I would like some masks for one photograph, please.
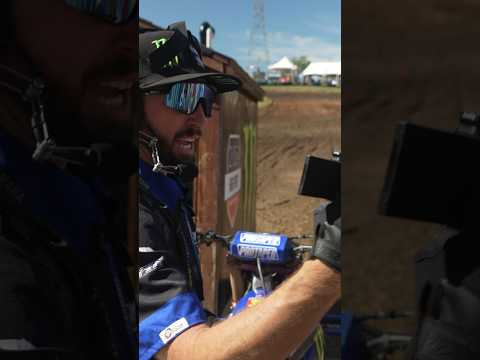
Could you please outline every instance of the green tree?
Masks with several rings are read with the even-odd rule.
[[[305,56],[301,56],[299,57],[295,57],[291,59],[292,63],[296,65],[298,69],[297,68],[298,73],[300,73],[310,64],[310,60]]]

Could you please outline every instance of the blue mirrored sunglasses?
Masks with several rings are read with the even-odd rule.
[[[173,110],[186,114],[193,114],[197,109],[199,104],[201,104],[206,118],[211,117],[212,107],[216,97],[216,92],[207,85],[202,83],[176,83],[170,87],[167,91],[156,90],[148,91],[145,95],[156,95],[163,94],[164,96],[163,101],[164,105]]]
[[[138,0],[64,0],[66,5],[75,9],[89,14],[115,24],[122,24],[128,22],[137,12]]]

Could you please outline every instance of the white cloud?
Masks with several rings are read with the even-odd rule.
[[[295,57],[305,55],[312,61],[339,61],[341,57],[341,47],[340,43],[334,43],[326,41],[318,37],[312,36],[301,36],[282,33],[275,33],[270,39],[270,46],[271,58],[273,61],[276,57],[281,58],[282,56]]]
[[[311,61],[340,61],[341,57],[341,44],[330,42],[316,36],[302,36],[289,33],[279,32],[275,32],[267,34],[267,41],[269,50],[270,60],[272,63],[277,61],[284,56],[291,58],[294,57],[305,56]],[[249,49],[247,46],[237,48],[237,61],[243,64],[249,64],[249,57],[248,53]],[[257,48],[255,54],[262,59],[264,58],[262,49]]]
[[[330,38],[335,37],[339,39],[341,34],[340,17],[338,18],[333,17],[331,14],[318,14],[313,17],[313,20],[308,21],[308,27],[316,33],[319,34],[330,37]]]

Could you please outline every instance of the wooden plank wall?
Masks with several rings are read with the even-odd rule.
[[[197,145],[197,162],[200,174],[195,181],[194,188],[194,206],[196,214],[197,230],[203,232],[210,230],[217,230],[218,218],[218,200],[217,193],[220,186],[219,182],[220,172],[218,167],[220,146],[220,109],[217,105],[212,112],[212,118],[207,122],[202,136]],[[219,272],[217,268],[218,256],[217,244],[207,247],[203,245],[200,249],[200,256],[204,289],[204,306],[210,311],[215,313],[217,307],[218,289],[218,282]]]

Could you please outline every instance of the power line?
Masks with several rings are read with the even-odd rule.
[[[250,45],[248,54],[249,56],[250,65],[256,68],[259,68],[262,62],[269,64],[270,60],[267,41],[267,37],[265,21],[264,4],[264,0],[254,0],[254,4],[253,25],[251,29],[250,36]]]

